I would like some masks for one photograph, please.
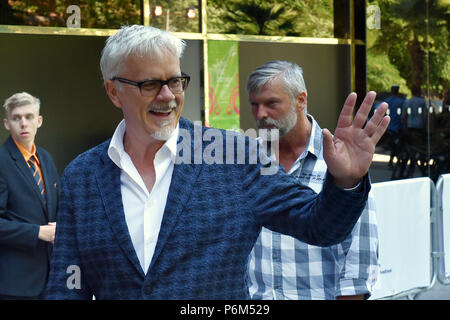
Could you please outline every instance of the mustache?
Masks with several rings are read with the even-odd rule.
[[[147,112],[153,111],[154,112],[162,112],[166,113],[170,112],[178,107],[175,101],[172,101],[167,104],[163,105],[156,105],[150,106],[147,108]]]
[[[267,119],[256,120],[256,122],[257,128],[261,128],[262,129],[271,127],[278,128],[278,121],[275,120],[271,118],[265,118]]]

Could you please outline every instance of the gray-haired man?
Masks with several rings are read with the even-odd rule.
[[[368,296],[375,280],[373,271],[377,271],[378,246],[377,227],[373,199],[369,197],[368,203],[350,235],[341,244],[325,247],[320,247],[309,245],[290,236],[263,228],[252,252],[249,267],[249,272],[251,281],[250,292],[253,299],[360,299]],[[323,154],[323,136],[321,128],[311,115],[307,113],[307,93],[302,70],[299,66],[290,62],[277,60],[268,62],[252,72],[248,79],[247,88],[254,118],[259,129],[279,129],[279,134],[277,158],[287,172],[296,178],[300,184],[307,185],[317,193],[321,191],[326,176],[327,166]]]

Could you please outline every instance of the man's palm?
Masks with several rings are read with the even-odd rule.
[[[334,137],[331,134],[327,129],[323,129],[324,137],[324,156],[329,172],[334,178],[337,185],[346,188],[350,188],[356,185],[367,173],[372,160],[376,145],[386,130],[390,120],[389,116],[384,116],[388,106],[385,102],[381,104],[371,119],[367,122],[367,118],[376,95],[372,90],[366,96],[354,118],[353,117],[353,109],[356,102],[356,94],[352,93],[348,96],[340,115]]]

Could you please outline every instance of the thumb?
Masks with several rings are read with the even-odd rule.
[[[335,151],[336,153],[335,146],[333,141],[333,137],[331,133],[328,129],[324,128],[322,131],[323,135],[323,148],[324,146],[323,154],[326,161],[328,162],[328,159],[334,157]]]

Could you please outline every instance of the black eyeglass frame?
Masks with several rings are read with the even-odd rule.
[[[154,79],[146,80],[138,82],[130,80],[125,78],[118,77],[114,77],[110,80],[114,81],[116,80],[122,83],[124,83],[132,85],[138,87],[141,94],[141,95],[145,96],[142,92],[142,88],[143,84],[150,82],[159,82],[160,86],[160,89],[155,93],[158,93],[164,85],[167,85],[169,89],[173,93],[177,94],[185,91],[187,88],[190,81],[190,76],[182,72],[182,75],[178,77],[174,77],[167,80],[162,80]],[[181,79],[182,81],[182,90],[179,92],[174,92],[170,89],[169,82],[175,80],[176,79]]]

